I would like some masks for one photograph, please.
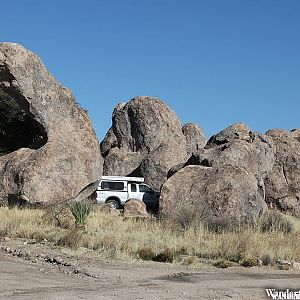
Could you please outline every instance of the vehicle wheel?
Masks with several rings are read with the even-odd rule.
[[[115,209],[119,209],[119,205],[120,206],[117,200],[111,199],[106,202],[106,203],[110,205],[111,208]]]

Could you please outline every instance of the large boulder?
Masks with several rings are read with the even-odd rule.
[[[185,167],[169,178],[164,184],[161,191],[160,206],[160,212],[162,216],[176,219],[190,217],[190,211],[195,211],[198,216],[209,224],[221,217],[226,216],[228,221],[251,222],[265,212],[267,208],[264,198],[264,189],[260,182],[253,173],[243,168],[230,166],[225,166],[221,168],[215,168],[196,165],[191,165]],[[187,213],[186,217],[181,215]]]
[[[183,211],[189,206],[195,210],[201,217],[212,220],[221,216],[226,216],[234,220],[249,222],[261,215],[267,208],[265,201],[265,192],[264,179],[270,173],[273,168],[275,159],[274,152],[274,146],[271,138],[259,133],[253,132],[244,124],[236,124],[229,127],[210,138],[205,148],[197,151],[189,158],[185,164],[179,164],[171,169],[168,175],[169,179],[165,183],[162,188],[160,200],[160,212],[166,216]]]
[[[187,151],[187,155],[190,156],[195,153],[199,150],[205,147],[207,140],[204,133],[203,129],[198,126],[198,125],[191,123],[187,123],[182,127],[182,131],[186,139]]]
[[[127,103],[120,103],[114,110],[112,118],[112,125],[101,144],[101,152],[104,158],[104,164],[103,175],[110,175],[142,176],[149,185],[155,190],[159,190],[162,184],[167,179],[167,173],[171,167],[179,163],[185,162],[187,158],[186,141],[185,136],[183,135],[180,122],[174,111],[172,110],[160,100],[152,97],[141,96],[133,99]]]
[[[267,131],[266,135],[273,139],[275,146],[275,155],[276,159],[274,167],[265,180],[266,190],[266,200],[270,205],[279,209],[293,214],[299,217],[300,215],[300,129],[296,129],[291,131],[276,129]]]
[[[59,84],[52,75],[48,73],[38,56],[19,45],[10,43],[0,43],[0,86],[1,94],[6,96],[6,102],[10,102],[10,107],[19,106],[19,110],[31,123],[32,128],[25,133],[32,136],[30,141],[24,139],[24,143],[15,148],[11,147],[13,151],[0,157],[0,203],[17,202],[27,202],[33,204],[48,204],[70,200],[79,200],[88,196],[95,190],[102,173],[102,160],[97,139],[89,119],[85,111],[78,106],[70,91]],[[7,136],[9,132],[5,132],[2,136]],[[18,135],[11,135],[13,140]],[[4,145],[9,146],[8,141]]]

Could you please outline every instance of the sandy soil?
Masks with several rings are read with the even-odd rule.
[[[0,299],[131,299],[248,299],[269,299],[265,293],[265,288],[279,288],[284,289],[289,288],[300,289],[300,273],[293,271],[279,271],[261,268],[245,268],[237,267],[226,269],[211,268],[196,270],[191,268],[174,266],[169,264],[150,262],[130,262],[108,261],[95,257],[83,256],[77,257],[61,253],[58,249],[50,246],[38,244],[34,245],[11,242],[0,242]]]

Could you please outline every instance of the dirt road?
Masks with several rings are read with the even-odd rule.
[[[69,257],[63,257],[64,261],[69,258],[69,263],[59,263],[54,259],[32,259],[36,254],[31,250],[31,256],[26,256],[22,258],[14,256],[8,251],[0,250],[0,299],[123,299],[240,299],[267,299],[264,288],[287,288],[300,289],[300,273],[288,271],[273,271],[260,268],[245,269],[240,267],[225,269],[225,270],[213,268],[197,270],[160,263],[137,262],[129,263],[101,260],[94,258],[83,257],[79,258]]]

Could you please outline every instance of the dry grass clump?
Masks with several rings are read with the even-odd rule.
[[[144,220],[124,219],[122,215],[107,214],[95,210],[91,211],[89,216],[85,221],[85,226],[81,230],[75,227],[75,219],[67,215],[58,222],[54,218],[54,222],[42,209],[10,209],[0,206],[0,235],[15,238],[33,238],[39,240],[46,239],[54,244],[64,247],[76,248],[80,247],[80,251],[90,251],[106,258],[129,260],[137,259],[184,263],[180,257],[182,255],[204,259],[229,261],[241,263],[247,259],[256,257],[262,260],[263,264],[267,265],[279,259],[300,261],[300,220],[295,218],[280,216],[292,224],[293,230],[286,230],[286,225],[272,226],[266,230],[260,225],[241,227],[235,230],[212,230],[197,222],[183,225],[179,225],[165,220],[146,219]],[[69,224],[66,226],[61,224]]]
[[[183,265],[194,265],[198,263],[198,261],[199,261],[197,256],[193,255],[189,256],[188,256],[183,259],[182,262]]]
[[[295,226],[294,225],[288,218],[278,211],[274,210],[269,210],[259,221],[259,225],[262,232],[276,232],[291,233],[295,230]]]
[[[137,254],[140,259],[145,260],[152,260],[156,257],[156,253],[154,252],[152,248],[148,247],[144,247],[146,248],[142,248],[137,251]]]
[[[213,264],[216,267],[221,268],[225,268],[232,267],[233,265],[233,263],[232,262],[227,260],[222,259],[217,261]]]
[[[45,211],[38,209],[28,209],[30,208],[22,209],[14,208],[0,207],[0,236],[7,236],[13,238],[22,238],[35,239],[38,241],[46,240],[56,242],[64,230],[48,222],[45,216]]]
[[[177,256],[177,254],[175,250],[173,249],[165,248],[153,258],[154,261],[161,262],[165,262],[172,263],[175,259]]]
[[[250,267],[257,266],[257,259],[253,257],[245,257],[245,259],[244,257],[240,263],[240,265],[246,267]]]
[[[75,228],[68,230],[57,240],[56,245],[61,246],[67,247],[75,249],[79,247],[81,243],[81,241],[83,237],[82,231],[78,230],[79,229],[75,227]]]

